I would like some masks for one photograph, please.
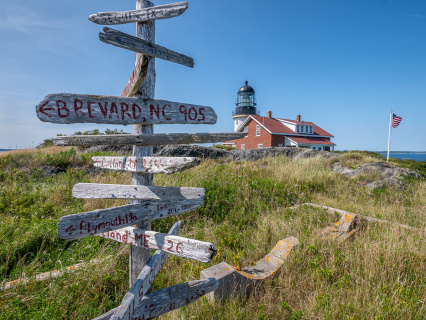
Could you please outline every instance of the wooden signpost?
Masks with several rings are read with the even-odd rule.
[[[125,97],[88,95],[82,94],[59,93],[46,96],[36,107],[37,115],[41,121],[64,124],[81,123],[118,124],[124,125],[131,124],[216,124],[217,116],[212,108],[208,107],[161,100],[147,99],[137,99]]]
[[[84,146],[107,145],[114,145],[118,146],[131,145],[167,145],[182,144],[205,143],[213,143],[244,138],[248,133],[241,132],[235,133],[171,133],[144,135],[119,134],[115,135],[99,135],[101,136],[91,135],[63,136],[58,136],[53,138],[53,143],[58,146]]]
[[[122,206],[117,207],[86,212],[62,217],[57,225],[58,236],[62,239],[72,240],[84,237],[118,229],[131,225],[135,225],[145,220],[153,220],[165,218],[193,210],[203,204],[203,199],[192,199],[194,200],[174,201],[145,201],[141,203]]]
[[[126,97],[131,97],[135,95],[144,81],[147,75],[148,69],[148,62],[149,60],[147,56],[141,54],[137,54],[135,68],[130,78],[121,95],[121,96]]]
[[[142,200],[159,200],[168,201],[172,200],[176,201],[198,199],[204,199],[205,195],[205,188],[187,188],[169,187],[147,186],[114,185],[106,184],[81,183],[74,186],[72,193],[73,197],[81,199],[119,199]]]
[[[90,15],[89,18],[92,22],[103,25],[115,25],[120,24],[140,22],[144,22],[154,20],[166,19],[178,16],[185,12],[188,7],[188,1],[183,1],[185,2],[180,2],[169,4],[146,8],[140,10],[136,10],[121,12],[103,12],[96,14]]]
[[[75,136],[54,138],[56,145],[134,145],[132,157],[94,157],[94,166],[106,169],[132,171],[131,185],[78,184],[73,187],[73,196],[82,199],[129,199],[129,205],[75,214],[62,217],[57,226],[58,237],[70,240],[90,236],[96,236],[129,244],[129,277],[130,289],[119,307],[96,319],[150,319],[192,303],[218,287],[218,281],[213,278],[180,284],[148,294],[152,283],[169,254],[208,263],[213,259],[218,250],[212,243],[176,236],[182,222],[176,223],[167,235],[149,230],[151,220],[162,219],[190,211],[202,205],[206,190],[201,188],[153,187],[153,174],[163,173],[170,174],[198,165],[201,161],[197,158],[153,157],[153,145],[220,142],[244,137],[245,133],[154,134],[153,124],[215,124],[217,119],[216,113],[209,107],[154,99],[155,83],[155,57],[190,67],[194,66],[194,59],[155,44],[155,20],[177,17],[187,9],[188,3],[182,2],[154,7],[149,0],[136,0],[136,10],[123,12],[106,12],[89,16],[90,21],[100,24],[118,24],[136,22],[137,38],[110,28],[104,28],[104,33],[99,33],[101,41],[136,52],[135,68],[120,97],[65,93],[49,94],[35,108],[40,121],[65,124],[79,123],[134,124],[134,135]],[[158,250],[152,257],[151,250]]]
[[[158,58],[193,68],[194,66],[194,61],[191,57],[178,53],[156,44],[150,42],[127,34],[111,28],[106,27],[103,29],[105,33],[99,33],[99,39],[103,42],[122,48],[139,53],[145,54],[152,57]]]
[[[93,157],[94,166],[106,169],[135,172],[141,172],[157,174],[160,173],[169,174],[181,171],[196,166],[200,164],[200,159],[192,157],[116,157]]]

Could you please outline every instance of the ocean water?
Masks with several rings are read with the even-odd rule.
[[[394,153],[390,152],[390,158],[395,158],[403,160],[411,159],[417,161],[426,161],[426,152],[396,152]],[[381,155],[385,157],[387,156],[387,153],[385,152],[377,152]]]
[[[0,152],[9,151],[12,149],[0,149]]]

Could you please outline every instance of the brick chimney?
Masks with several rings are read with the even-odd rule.
[[[297,115],[297,122],[301,122],[301,115]]]
[[[267,111],[267,117],[271,119],[272,117],[272,112],[271,111]]]

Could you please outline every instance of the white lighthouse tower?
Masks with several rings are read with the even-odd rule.
[[[233,112],[234,126],[234,131],[236,131],[239,126],[246,120],[249,115],[254,115],[258,114],[256,110],[256,103],[255,92],[252,87],[248,85],[248,81],[246,81],[244,86],[240,88],[237,94],[236,110]]]

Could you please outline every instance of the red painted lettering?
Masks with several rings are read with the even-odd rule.
[[[171,120],[171,118],[168,118],[165,114],[165,108],[169,105],[164,105],[162,109],[162,116],[167,120]]]
[[[187,121],[187,115],[188,113],[186,107],[183,105],[181,105],[179,109],[180,113],[184,114],[185,116],[185,121]]]
[[[152,121],[154,119],[153,114],[155,113],[157,117],[157,119],[159,119],[160,113],[159,106],[157,105],[156,109],[154,105],[150,105],[150,116]]]
[[[105,101],[104,103],[104,107],[100,101],[98,104],[102,113],[105,119],[107,117],[108,109],[108,101]]]
[[[129,118],[131,118],[131,116],[128,111],[129,107],[126,103],[121,103],[121,110],[122,120],[124,120],[125,113]]]
[[[110,112],[109,118],[111,119],[113,114],[114,113],[115,113],[117,118],[119,119],[120,118],[119,116],[118,107],[117,109],[117,104],[114,102],[112,102]]]
[[[70,111],[67,107],[67,106],[65,102],[61,100],[58,100],[56,103],[58,114],[59,117],[64,118],[68,117],[70,115]],[[65,112],[65,114],[62,113],[61,110],[64,110]],[[62,106],[60,105],[61,103],[62,105]]]
[[[142,112],[142,110],[137,104],[133,104],[132,107],[133,119],[135,120],[139,118]]]
[[[167,241],[170,245],[170,247],[166,249],[169,250],[167,251],[173,252],[172,248],[173,250],[173,242],[171,240],[167,240]]]
[[[88,102],[88,110],[89,118],[94,118],[96,117],[92,115],[92,110],[93,112],[91,105],[97,104],[95,102],[89,101]]]
[[[198,115],[196,109],[193,107],[191,107],[188,112],[188,116],[191,121],[192,119],[192,121],[196,119]],[[192,118],[191,114],[194,113],[194,114]]]
[[[183,248],[182,250],[183,243],[177,243],[176,248],[176,252],[182,254],[183,254]]]
[[[80,117],[79,116],[78,112],[80,112],[80,114],[83,118],[85,115],[86,114],[82,111],[81,111],[83,108],[83,101],[78,99],[77,98],[74,102],[74,110],[76,117]]]
[[[205,109],[206,108],[199,108],[199,115],[203,116],[197,120],[200,121],[201,121],[205,120],[205,116],[203,112]]]
[[[148,243],[148,238],[150,238],[150,236],[148,235],[144,235],[144,241],[143,246],[147,248],[149,248]]]

